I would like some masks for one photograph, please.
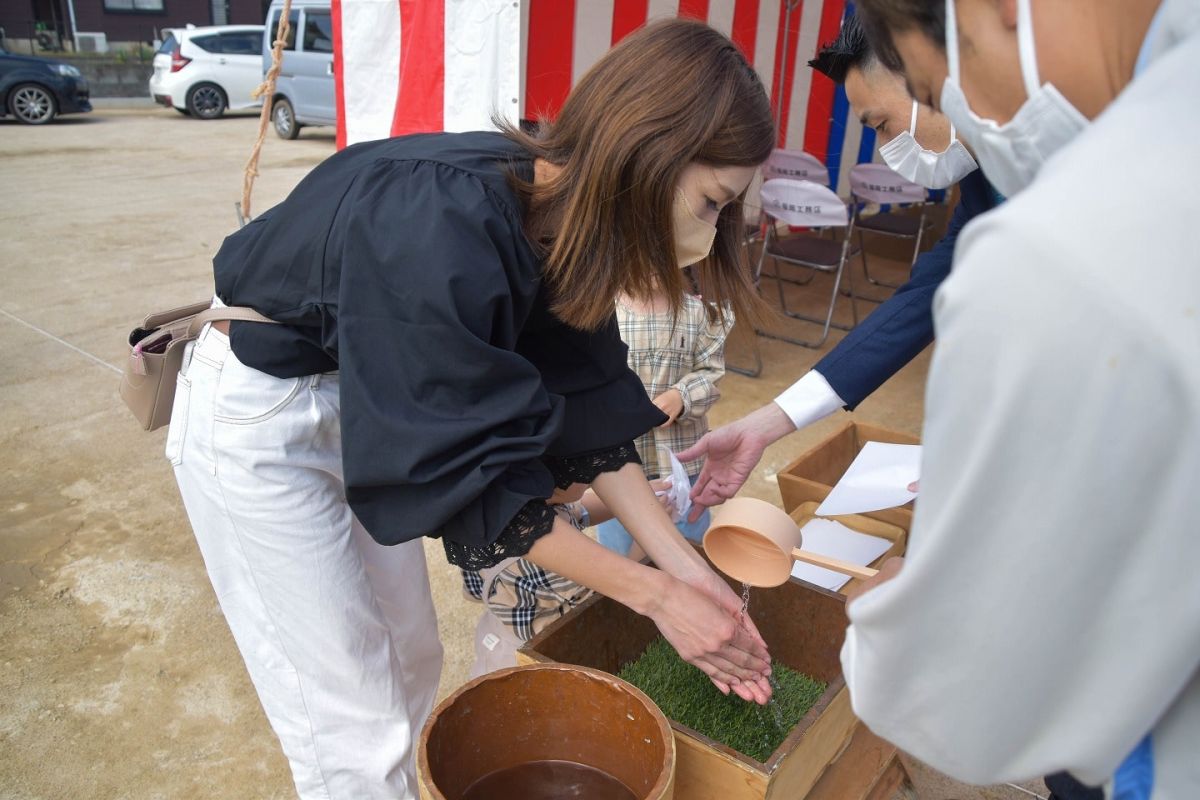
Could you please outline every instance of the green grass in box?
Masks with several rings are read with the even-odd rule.
[[[739,699],[735,694],[723,695],[699,669],[683,661],[665,639],[658,637],[639,658],[622,668],[618,676],[638,687],[656,703],[667,717],[761,762],[766,762],[791,730],[824,693],[826,685],[776,662],[772,663],[772,679],[774,686],[774,702],[765,707]]]

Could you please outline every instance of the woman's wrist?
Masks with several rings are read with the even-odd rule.
[[[635,588],[627,599],[614,598],[635,612],[643,616],[652,617],[661,609],[664,598],[669,590],[674,578],[662,570],[632,562],[642,574],[636,574],[637,579],[634,584]]]
[[[685,583],[693,584],[704,577],[710,570],[704,559],[688,540],[682,536],[672,523],[669,527],[665,526],[661,535],[661,541],[670,542],[670,546],[664,547],[660,545],[650,557],[656,567],[664,573]]]
[[[620,470],[598,476],[592,488],[612,513],[620,519],[626,528],[658,568],[689,583],[707,570],[705,563],[695,550],[684,538],[658,501],[638,465],[626,465]]]
[[[693,584],[702,579],[711,571],[706,562],[687,540],[684,540],[682,546],[672,553],[672,558],[665,564],[655,564],[672,576],[686,583]]]

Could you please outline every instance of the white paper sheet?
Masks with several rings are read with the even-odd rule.
[[[919,479],[920,471],[921,446],[867,442],[841,479],[814,513],[820,516],[832,516],[868,512],[900,506],[914,499],[917,494],[908,490],[908,485]]]
[[[892,543],[885,539],[857,532],[836,521],[816,518],[809,521],[802,529],[802,546],[805,550],[864,566],[868,565],[889,549]],[[834,571],[800,562],[793,564],[792,576],[825,588],[836,591],[849,581],[850,577]]]

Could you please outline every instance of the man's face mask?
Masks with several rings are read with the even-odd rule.
[[[706,222],[695,215],[682,189],[677,188],[675,200],[672,211],[675,249],[678,265],[681,269],[701,261],[709,255],[717,232],[716,227]]]
[[[1002,126],[993,120],[980,118],[971,110],[959,83],[960,72],[955,0],[946,0],[946,48],[949,74],[944,83],[941,96],[941,108],[973,150],[987,178],[1002,195],[1011,197],[1030,184],[1044,163],[1088,125],[1088,121],[1051,83],[1041,84],[1038,74],[1030,0],[1017,0],[1017,30],[1020,64],[1028,98],[1010,121]]]
[[[930,189],[943,189],[957,182],[976,169],[978,165],[964,146],[956,137],[953,124],[951,128],[951,143],[945,151],[937,152],[923,148],[915,138],[914,134],[917,120],[918,102],[913,100],[909,131],[901,133],[880,148],[880,154],[890,168],[908,180]]]

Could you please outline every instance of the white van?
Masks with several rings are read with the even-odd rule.
[[[333,33],[330,0],[293,0],[289,16],[290,29],[272,102],[272,122],[278,136],[285,139],[296,139],[302,126],[336,125],[335,81],[333,71]],[[272,49],[283,4],[281,0],[273,0],[268,10],[263,40],[263,75],[271,65]]]

